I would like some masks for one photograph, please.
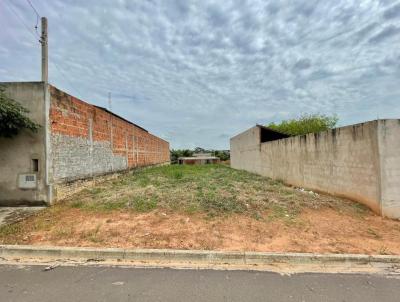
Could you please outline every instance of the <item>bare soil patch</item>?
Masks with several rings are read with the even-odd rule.
[[[145,248],[202,249],[250,251],[389,254],[400,254],[400,221],[386,219],[376,215],[366,208],[354,202],[325,195],[304,192],[256,175],[222,166],[194,167],[178,167],[153,168],[122,177],[76,195],[64,203],[58,204],[20,222],[0,228],[0,244],[29,244],[38,245]]]

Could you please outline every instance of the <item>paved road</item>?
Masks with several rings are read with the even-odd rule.
[[[400,301],[400,279],[379,276],[365,275],[322,274],[300,274],[289,276],[282,276],[276,273],[262,272],[194,270],[150,269],[114,267],[58,267],[49,271],[44,271],[42,266],[20,266],[0,265],[0,298],[1,302],[10,301],[114,301],[187,301],[191,302],[202,301],[341,301],[363,302],[376,301]]]

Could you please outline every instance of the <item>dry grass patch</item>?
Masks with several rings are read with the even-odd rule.
[[[0,228],[0,242],[7,244],[25,244],[141,248],[163,248],[310,252],[328,252],[400,254],[400,222],[379,217],[363,206],[350,201],[326,195],[303,192],[273,180],[243,171],[234,170],[222,165],[202,166],[165,166],[137,171],[76,194],[68,200],[38,213],[22,222]]]
[[[346,211],[365,211],[362,206],[329,196],[304,193],[282,184],[282,182],[276,181],[247,172],[235,170],[223,165],[211,165],[207,166],[168,166],[146,169],[100,185],[94,188],[83,191],[66,202],[70,207],[93,211],[132,210],[140,212],[145,212],[160,208],[189,213],[205,213],[210,216],[216,216],[236,213],[251,216],[258,219],[265,218],[267,211],[270,218],[283,217],[294,218],[304,207],[317,209],[324,206],[329,206]]]

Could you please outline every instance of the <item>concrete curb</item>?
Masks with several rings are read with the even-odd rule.
[[[395,264],[400,264],[400,256],[382,255],[335,254],[290,253],[239,252],[233,252],[193,250],[148,249],[94,248],[68,247],[35,246],[21,245],[0,245],[0,257],[5,258],[17,258],[19,257],[40,258],[73,259],[98,260],[119,260],[145,262],[180,263],[219,264],[246,265],[263,265],[286,264],[333,264],[362,265],[374,263]]]

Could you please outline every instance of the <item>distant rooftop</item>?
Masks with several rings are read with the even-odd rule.
[[[212,154],[210,153],[195,153],[194,152],[193,157],[212,157]]]
[[[218,157],[212,156],[193,156],[191,157],[180,157],[177,159],[182,160],[196,160],[213,159],[219,159]]]

